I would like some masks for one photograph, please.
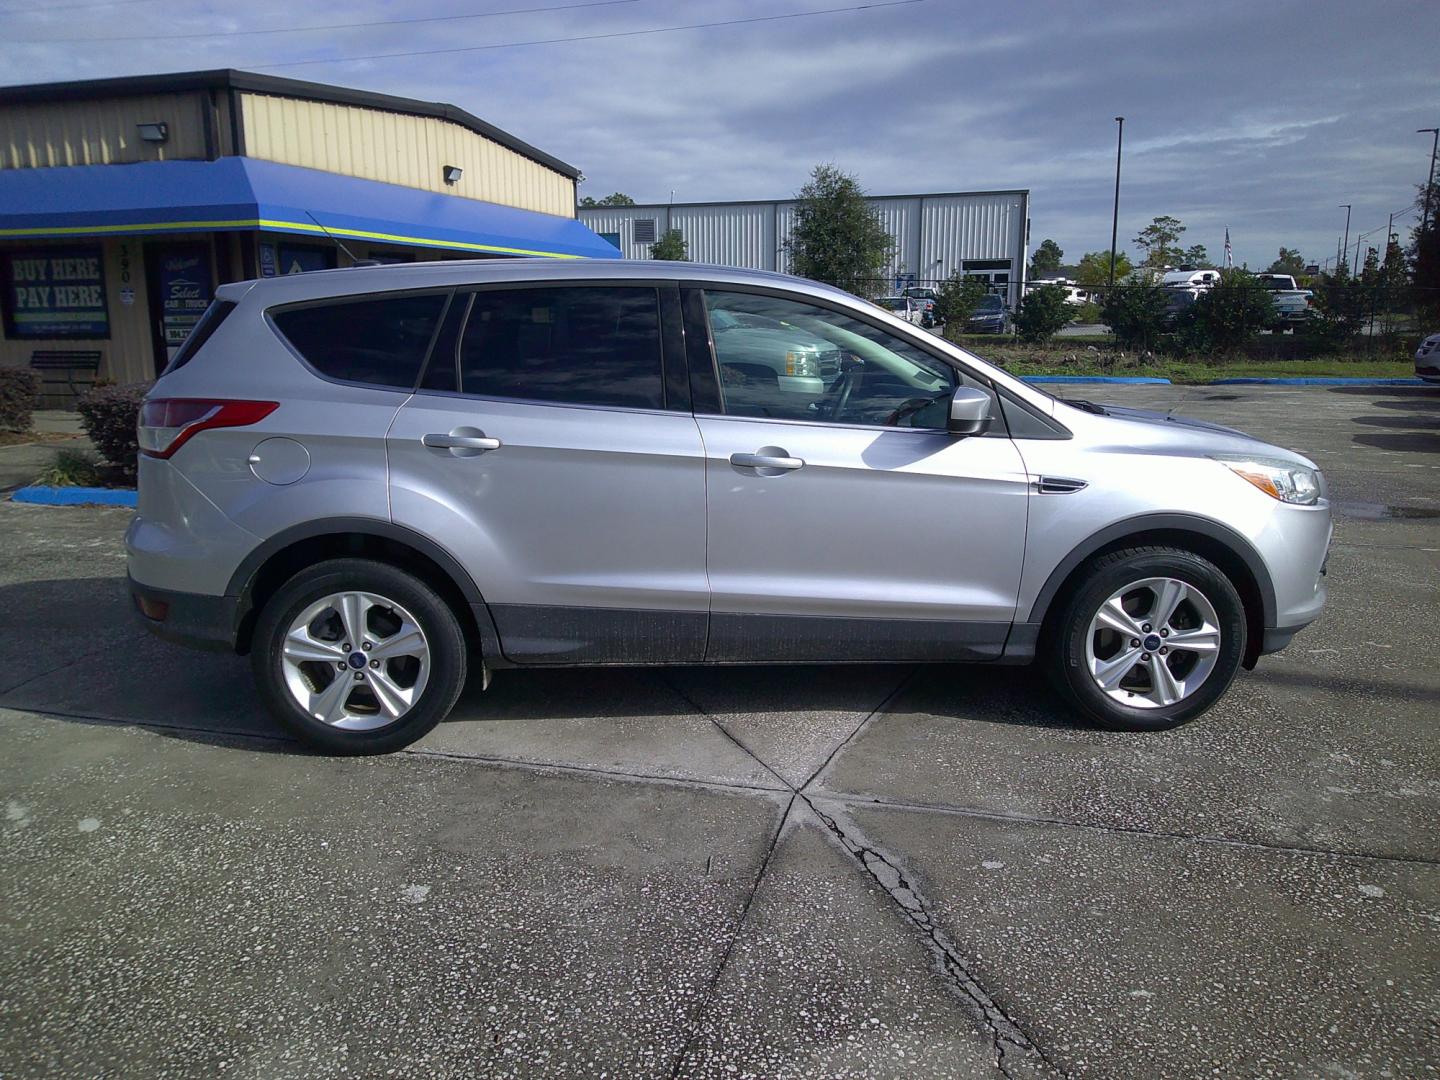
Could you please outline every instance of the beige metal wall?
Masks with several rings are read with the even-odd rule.
[[[249,156],[573,218],[576,188],[572,179],[455,123],[433,118],[411,116],[353,106],[247,93],[241,95],[245,152]],[[444,184],[442,170],[446,164],[463,168],[463,178],[455,185]]]
[[[26,168],[206,158],[203,109],[208,108],[208,95],[201,92],[102,99],[98,100],[10,105],[0,111],[0,168]],[[169,123],[169,140],[162,144],[146,143],[138,137],[137,124],[161,121]],[[217,136],[225,128],[217,124]]]

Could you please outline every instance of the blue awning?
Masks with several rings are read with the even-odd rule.
[[[144,233],[257,230],[324,237],[326,229],[336,237],[475,253],[522,256],[618,258],[617,249],[575,219],[245,157],[227,157],[212,161],[178,161],[0,170],[0,239],[93,237]]]

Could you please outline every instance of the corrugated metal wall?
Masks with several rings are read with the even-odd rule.
[[[0,111],[0,168],[30,168],[206,158],[203,110],[208,107],[208,98],[200,92],[193,92],[81,101],[9,105]],[[137,124],[163,121],[169,125],[169,140],[163,144],[146,143],[138,137]]]
[[[1027,192],[925,195],[876,198],[869,200],[896,245],[890,273],[910,273],[922,280],[943,279],[972,260],[1008,260],[1012,284],[1019,282],[1026,257]],[[793,200],[756,203],[581,208],[579,218],[597,233],[618,235],[622,254],[628,258],[648,258],[650,244],[634,240],[636,220],[654,220],[656,238],[672,226],[682,231],[691,260],[754,269],[787,271],[789,265],[783,249],[792,229],[796,204]]]
[[[247,93],[241,95],[245,149],[249,156],[567,217],[575,216],[575,183],[568,177],[457,124],[435,118],[411,116],[353,106]],[[442,175],[444,165],[461,166],[464,175],[456,185],[446,185]]]

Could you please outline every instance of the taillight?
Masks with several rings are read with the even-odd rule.
[[[138,437],[140,452],[148,456],[164,459],[171,457],[185,442],[201,431],[218,428],[248,426],[266,417],[278,407],[278,403],[270,401],[187,399],[150,399],[143,404],[139,418]]]

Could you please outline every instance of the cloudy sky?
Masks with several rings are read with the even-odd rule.
[[[1317,261],[1334,256],[1347,202],[1355,205],[1350,240],[1369,229],[1378,245],[1389,213],[1407,208],[1429,165],[1430,140],[1414,129],[1440,125],[1440,79],[1435,69],[1440,3],[1308,0],[1062,3],[929,0],[843,12],[865,0],[611,0],[352,0],[303,4],[288,0],[119,0],[0,0],[0,81],[16,84],[227,66],[454,103],[578,166],[587,176],[582,195],[623,191],[648,201],[786,197],[817,162],[834,161],[875,193],[1030,188],[1033,244],[1052,236],[1071,258],[1108,247],[1117,114],[1127,116],[1120,227],[1122,245],[1156,214],[1172,214],[1189,226],[1183,241],[1204,243],[1217,258],[1229,225],[1237,261],[1266,266],[1282,243]],[[645,34],[636,31],[829,10],[813,16]],[[400,19],[431,21],[341,29],[332,25]]]

